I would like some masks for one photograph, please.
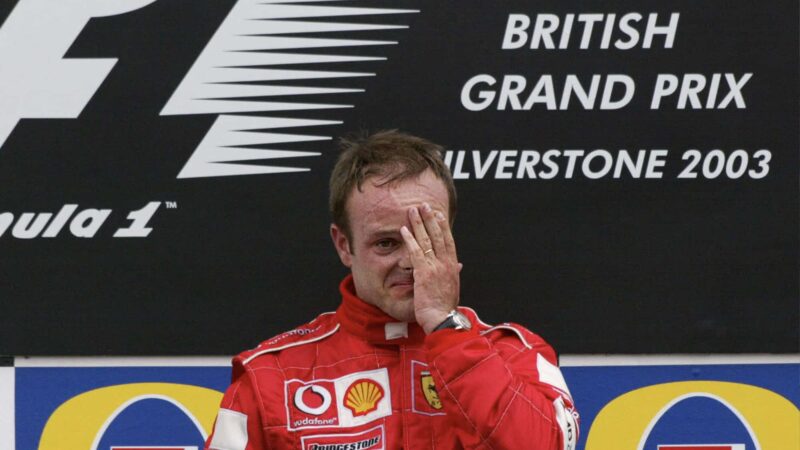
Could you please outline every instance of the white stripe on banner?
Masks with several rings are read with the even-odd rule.
[[[20,367],[124,367],[128,366],[135,367],[187,367],[230,366],[232,356],[206,356],[202,357],[196,356],[156,357],[112,357],[98,356],[96,357],[15,357],[15,366]]]
[[[0,449],[15,449],[15,411],[14,404],[15,376],[14,367],[0,367]]]
[[[559,358],[559,367],[614,366],[682,365],[759,364],[800,364],[800,354],[698,354],[644,355],[585,355],[563,354]],[[96,357],[15,357],[15,366],[20,367],[123,367],[127,366],[172,367],[183,367],[230,366],[232,356],[185,356],[163,357],[126,357],[98,356]]]

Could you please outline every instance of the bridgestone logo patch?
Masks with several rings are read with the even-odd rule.
[[[312,444],[307,448],[310,450],[363,450],[368,449],[378,444],[381,438],[379,435],[370,439],[365,440],[353,443],[337,444]]]
[[[306,436],[301,438],[301,446],[303,450],[381,450],[386,448],[385,439],[385,433],[383,425],[380,425],[371,429],[358,433],[347,433],[325,434]]]

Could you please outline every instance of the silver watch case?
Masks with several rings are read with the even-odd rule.
[[[439,325],[433,330],[436,331],[447,328],[451,328],[457,330],[469,330],[473,327],[469,320],[464,314],[457,310],[452,310],[448,315],[446,319]]]

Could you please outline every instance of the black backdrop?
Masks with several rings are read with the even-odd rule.
[[[463,151],[465,179],[456,180],[460,201],[455,231],[463,264],[462,303],[474,307],[488,323],[513,319],[545,336],[561,353],[614,353],[797,352],[799,348],[798,223],[798,2],[662,1],[423,2],[410,0],[303,3],[310,8],[364,7],[420,10],[406,13],[287,18],[292,11],[267,1],[259,12],[280,11],[277,21],[401,25],[405,28],[282,35],[293,37],[394,41],[398,44],[261,51],[267,53],[381,56],[380,60],[259,66],[272,69],[365,72],[375,76],[294,80],[250,81],[251,85],[356,88],[364,92],[258,97],[258,101],[353,105],[348,108],[248,111],[245,116],[332,120],[338,124],[272,129],[268,132],[334,137],[359,129],[399,128],[444,144],[454,160]],[[22,118],[0,148],[0,214],[15,218],[0,238],[0,355],[231,354],[337,306],[337,283],[345,273],[328,239],[327,176],[337,156],[334,140],[321,140],[250,146],[260,148],[319,153],[311,156],[242,162],[248,168],[267,165],[311,169],[297,172],[177,178],[221,112],[165,115],[162,111],[201,54],[233,8],[255,8],[250,1],[159,0],[133,12],[89,20],[64,58],[119,58],[77,118]],[[614,49],[613,41],[626,38],[616,27],[611,49],[600,48],[600,21],[587,49],[580,49],[577,21],[566,49],[501,49],[509,14],[555,14],[563,21],[568,13],[626,14],[641,13],[640,32],[652,12],[664,26],[673,12],[681,14],[672,48],[665,48],[663,36],[656,36],[651,48]],[[527,78],[522,103],[544,73],[552,76],[557,102],[566,76],[573,74],[588,85],[593,75],[623,74],[636,83],[631,102],[616,110],[585,109],[574,99],[565,110],[548,110],[543,102],[519,111],[497,108],[497,100],[480,112],[464,108],[461,98],[465,82],[479,74],[492,75],[498,92],[506,74]],[[568,179],[564,158],[555,177],[497,179],[497,159],[483,178],[477,178],[473,150],[484,162],[494,150],[536,150],[542,153],[551,149],[618,150],[668,149],[661,179],[629,176],[589,178],[579,169]],[[677,109],[677,92],[652,110],[650,104],[657,75],[714,74],[753,75],[741,89],[743,108],[732,102],[723,109]],[[75,238],[67,226],[54,238],[19,239],[12,231],[24,212],[57,212],[67,204],[113,211],[92,238]],[[703,176],[700,163],[696,179],[677,178],[688,162],[681,158],[688,149],[721,150],[728,160],[738,148],[746,151],[749,172],[739,177]],[[162,202],[147,225],[153,231],[145,238],[114,238],[115,231],[131,223],[125,216],[151,202]],[[0,6],[5,28],[23,1]],[[0,87],[0,108],[9,111],[14,89]],[[754,180],[748,173],[764,173],[759,149],[769,150],[767,175]],[[0,59],[5,45],[25,43],[0,32]],[[723,76],[717,103],[729,92]],[[707,89],[699,97],[705,107]]]

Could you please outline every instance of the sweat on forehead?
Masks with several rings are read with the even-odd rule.
[[[418,206],[425,202],[446,214],[448,212],[449,198],[444,182],[437,178],[432,171],[428,170],[417,176],[400,179],[394,179],[387,181],[386,177],[379,177],[375,176],[365,179],[360,189],[353,189],[348,197],[347,208],[349,220],[353,221],[353,210],[364,213],[373,212],[382,206],[388,208],[394,208]]]

